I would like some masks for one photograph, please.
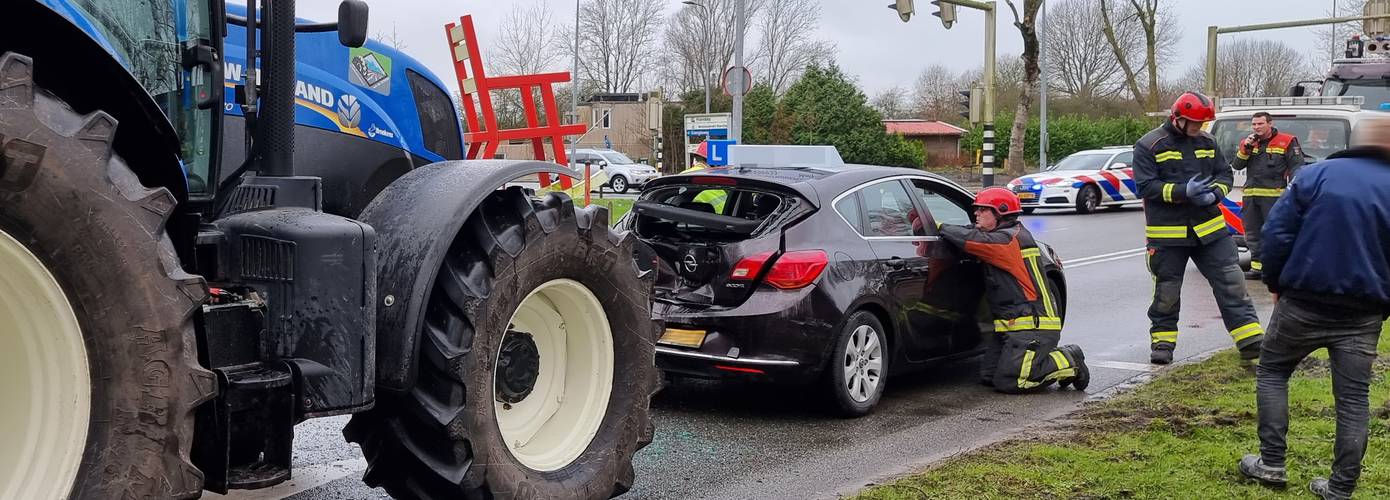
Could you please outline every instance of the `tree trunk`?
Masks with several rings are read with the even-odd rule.
[[[1100,4],[1104,25],[1103,32],[1114,54],[1116,60],[1120,65],[1125,77],[1125,84],[1131,93],[1135,103],[1141,106],[1145,105],[1145,97],[1138,87],[1136,74],[1120,46],[1114,30],[1114,24],[1110,18],[1107,6],[1109,0],[1101,0]]]
[[[1011,131],[1009,151],[1005,172],[1012,176],[1023,176],[1025,160],[1024,155],[1027,127],[1030,117],[1032,102],[1032,93],[1038,82],[1040,71],[1038,62],[1039,46],[1036,29],[1036,16],[1043,0],[1025,0],[1023,17],[1020,21],[1015,10],[1016,25],[1022,36],[1024,44],[1022,59],[1024,66],[1024,80],[1019,91],[1019,100]],[[1012,0],[1008,4],[1013,7]]]

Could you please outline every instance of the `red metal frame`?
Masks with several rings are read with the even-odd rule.
[[[465,135],[468,159],[493,159],[501,141],[531,139],[534,156],[538,159],[546,158],[544,140],[550,138],[556,164],[569,165],[564,146],[564,137],[570,135],[584,135],[587,127],[581,123],[562,125],[552,85],[571,81],[570,73],[563,72],[495,77],[486,76],[471,15],[460,17],[460,22],[446,25],[446,36],[449,41],[466,122],[470,132]],[[499,129],[491,97],[491,90],[519,89],[528,127],[516,129]],[[545,108],[546,124],[540,125],[539,112],[534,94],[538,90]],[[559,181],[563,189],[573,187],[573,178],[561,176]],[[547,187],[552,183],[548,175],[540,175],[541,187]]]

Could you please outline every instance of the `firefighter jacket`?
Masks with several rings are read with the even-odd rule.
[[[995,322],[995,332],[1005,332],[1040,330],[1061,331],[1062,319],[1056,301],[1056,290],[1050,290],[1044,276],[1041,250],[1029,232],[1017,220],[1002,221],[994,231],[983,231],[975,227],[943,224],[939,232],[943,239],[983,262],[987,297]]]
[[[1195,176],[1202,177],[1211,176],[1217,197],[1223,197],[1231,190],[1232,174],[1213,137],[1205,132],[1193,138],[1174,127],[1170,121],[1144,135],[1135,145],[1133,168],[1134,176],[1143,204],[1146,221],[1146,235],[1150,244],[1160,246],[1193,246],[1210,243],[1228,236],[1223,216],[1217,204],[1203,207],[1190,203],[1186,196],[1186,183]]]
[[[1290,134],[1280,133],[1276,128],[1268,139],[1257,139],[1256,145],[1248,151],[1243,140],[1231,165],[1234,170],[1248,169],[1246,182],[1243,191],[1245,197],[1279,197],[1297,169],[1303,165],[1303,156],[1297,138]]]

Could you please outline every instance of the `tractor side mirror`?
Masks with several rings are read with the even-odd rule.
[[[339,5],[338,18],[338,33],[340,44],[349,47],[362,47],[365,43],[367,37],[368,19],[368,4],[362,0],[345,0]]]

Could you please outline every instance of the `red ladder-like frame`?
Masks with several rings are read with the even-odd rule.
[[[587,127],[581,123],[562,125],[553,87],[557,83],[570,82],[570,73],[561,72],[514,76],[486,77],[471,15],[461,16],[459,24],[451,23],[445,26],[453,57],[457,81],[461,92],[461,101],[469,131],[464,138],[468,144],[467,159],[493,159],[501,141],[530,139],[536,159],[545,160],[544,138],[550,138],[556,164],[569,165],[564,146],[564,137],[568,135],[584,135]],[[510,129],[499,129],[490,92],[505,89],[520,89],[528,128]],[[533,91],[539,89],[546,111],[546,126],[541,126]],[[560,176],[561,188],[568,189],[573,185],[573,178]],[[540,175],[540,187],[547,187],[551,182],[548,175]]]

